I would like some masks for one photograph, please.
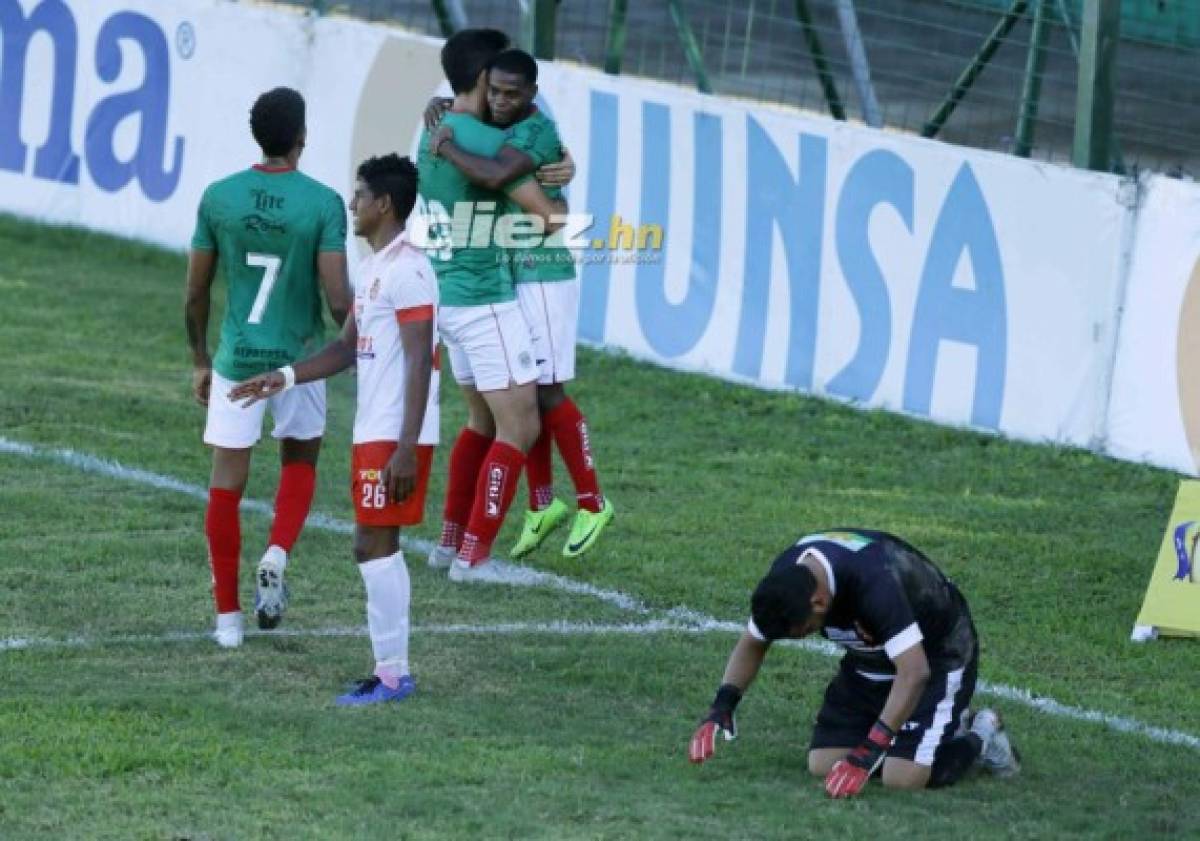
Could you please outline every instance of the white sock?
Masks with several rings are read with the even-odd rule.
[[[288,558],[288,554],[282,547],[273,544],[268,547],[263,558],[264,561],[269,559],[278,565],[281,572],[286,569]]]
[[[372,560],[358,565],[366,590],[368,628],[379,676],[387,682],[389,676],[400,677],[408,674],[408,656],[410,580],[402,551],[394,555]]]

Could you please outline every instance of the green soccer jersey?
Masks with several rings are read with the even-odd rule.
[[[318,252],[344,252],[346,247],[346,217],[342,201],[336,192],[298,171],[270,169],[256,166],[209,185],[200,203],[192,248],[216,252],[228,287],[226,308],[213,369],[224,378],[237,381],[292,363],[321,338],[323,324],[317,264]]]
[[[427,253],[438,278],[440,304],[446,306],[471,306],[507,302],[515,299],[511,273],[504,250],[496,245],[489,223],[512,209],[505,195],[472,185],[451,162],[431,154],[429,132],[424,130],[420,142],[418,156],[419,191],[425,218],[430,224]],[[465,113],[449,112],[442,118],[453,130],[455,143],[468,153],[493,158],[505,142],[505,133]]]
[[[548,282],[574,279],[577,274],[573,256],[566,247],[542,245],[537,247],[509,250],[514,282]],[[562,145],[555,122],[535,108],[532,115],[510,127],[506,132],[505,144],[529,156],[534,162],[536,168],[563,160]],[[548,197],[558,200],[562,191],[556,187],[543,187]]]

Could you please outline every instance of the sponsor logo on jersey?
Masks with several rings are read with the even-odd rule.
[[[277,222],[259,214],[248,214],[241,219],[247,231],[262,233],[284,235],[287,230],[284,224]]]
[[[871,544],[872,539],[850,532],[843,532],[833,531],[804,536],[797,542],[796,546],[803,546],[810,543],[823,542],[833,543],[855,553]]]
[[[381,282],[379,278],[376,278],[371,287],[369,293],[369,298],[373,301],[377,299],[380,290]]]
[[[485,513],[487,517],[494,519],[501,517],[502,497],[508,470],[506,466],[498,464],[491,464],[488,469],[487,481],[485,497]]]
[[[850,650],[865,652],[882,651],[882,646],[873,645],[873,640],[863,638],[858,628],[839,628],[827,626],[823,629],[824,636],[829,640]]]
[[[362,335],[360,334],[357,341],[357,358],[361,360],[370,360],[375,358],[375,353],[373,347],[373,338],[368,335]]]
[[[373,469],[363,469],[359,471],[360,482],[376,482],[380,480],[381,476],[381,470],[372,468]]]

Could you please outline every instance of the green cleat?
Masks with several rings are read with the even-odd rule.
[[[537,549],[549,534],[566,520],[569,511],[567,504],[556,498],[548,507],[539,511],[526,510],[521,536],[509,552],[509,558],[516,559],[524,557]]]
[[[596,513],[583,509],[578,510],[567,542],[562,553],[564,557],[579,557],[590,549],[596,543],[604,529],[612,520],[616,514],[611,502],[605,497],[600,511]]]

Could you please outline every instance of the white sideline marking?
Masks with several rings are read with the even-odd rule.
[[[980,680],[976,691],[1020,705],[1051,716],[1102,725],[1119,732],[1140,736],[1152,741],[1200,750],[1200,736],[1151,725],[1132,718],[1065,704],[1052,698],[1034,695],[1030,690]],[[206,489],[176,479],[63,448],[44,448],[0,437],[0,452],[60,462],[87,472],[207,499]],[[540,586],[593,598],[641,616],[656,613],[641,601],[629,595],[505,561],[495,561],[498,582],[515,586]],[[712,631],[740,633],[744,626],[738,622],[722,621],[683,606],[660,612],[665,619],[633,625],[593,626],[593,633],[621,633],[610,629],[625,628],[624,633],[652,633],[675,631],[696,633]],[[570,628],[570,623],[515,623],[507,625],[482,626],[429,626],[457,629],[440,633],[555,633],[551,628]],[[306,522],[307,526],[345,534],[353,533],[353,524],[321,513],[313,513]],[[791,646],[830,656],[837,656],[841,649],[823,640],[790,641]],[[56,640],[0,640],[0,652],[47,646]],[[206,634],[186,633],[143,638],[123,638],[131,641],[164,642],[205,638]],[[273,631],[274,635],[351,635],[348,629]],[[249,512],[272,514],[272,507],[266,502],[244,499],[240,506]],[[426,555],[433,546],[429,541],[404,539],[403,547]],[[97,644],[84,638],[56,641],[59,646]],[[585,633],[560,630],[556,633]],[[511,627],[523,630],[498,630]]]
[[[609,635],[642,635],[669,632],[700,634],[711,630],[662,620],[637,623],[600,623],[563,621],[480,624],[450,624],[416,625],[412,628],[414,635],[541,635],[564,636]],[[78,636],[62,638],[33,637],[29,638],[15,637],[0,640],[0,652],[40,649],[64,649],[143,644],[181,643],[212,640],[211,632],[180,631],[161,634],[137,634],[96,637]],[[322,638],[367,637],[366,626],[348,627],[334,627],[303,629],[289,628],[266,631],[246,629],[246,637]]]

